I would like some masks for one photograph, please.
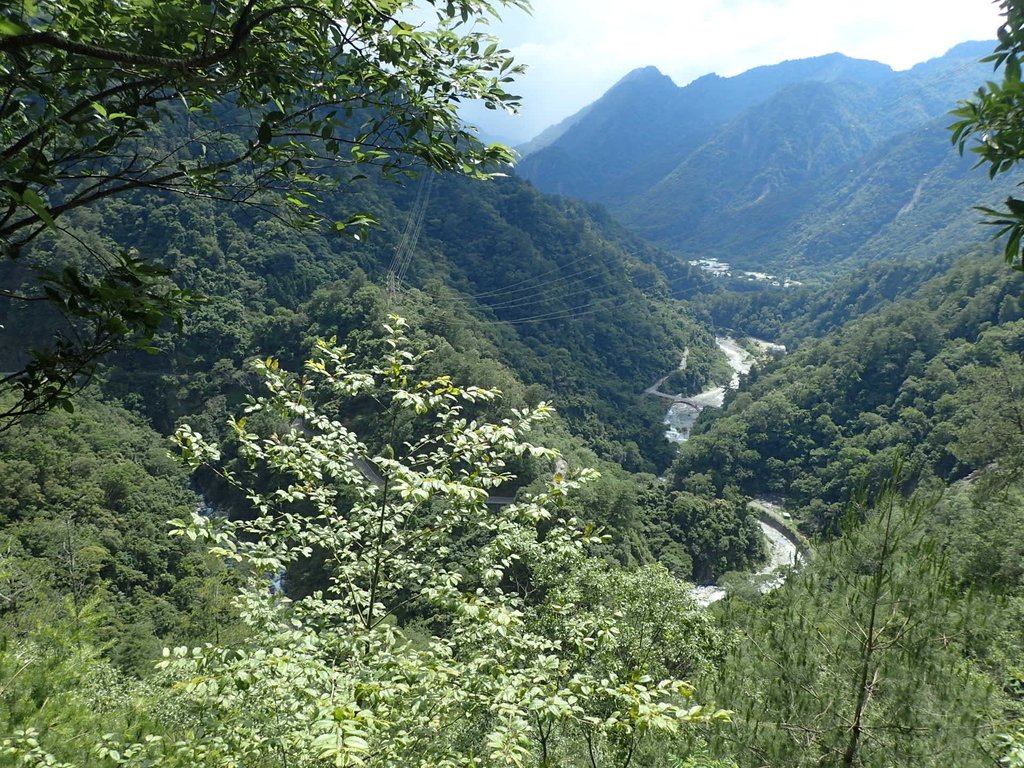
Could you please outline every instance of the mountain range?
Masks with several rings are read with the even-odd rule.
[[[1009,179],[993,184],[949,143],[948,112],[990,76],[990,66],[978,61],[993,48],[992,42],[969,42],[956,46],[944,55],[899,73],[880,63],[833,54],[761,67],[730,78],[706,75],[681,88],[652,66],[633,71],[592,104],[525,145],[517,172],[543,191],[605,203],[626,226],[688,258],[719,257],[742,266],[781,269],[807,274],[890,256],[926,259],[949,242],[982,242],[988,235],[972,205],[997,203],[1011,187]]]

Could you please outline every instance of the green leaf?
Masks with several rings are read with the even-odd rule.
[[[1017,56],[1011,54],[1005,61],[1005,69],[1004,74],[1006,79],[1010,81],[1020,81],[1021,77],[1021,66]]]
[[[268,121],[264,120],[260,125],[258,129],[258,139],[261,144],[268,145],[271,143],[273,136],[273,131],[272,127]]]
[[[21,194],[21,199],[47,226],[52,228],[55,224],[54,220],[50,212],[45,203],[39,195],[30,188],[26,188]]]
[[[24,34],[30,30],[11,19],[7,18],[0,19],[0,37],[12,36],[17,35]]]

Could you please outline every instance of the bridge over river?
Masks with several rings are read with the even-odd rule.
[[[661,387],[671,374],[664,376],[645,390],[645,394],[656,397],[669,405],[665,420],[667,438],[674,442],[685,442],[689,437],[690,430],[702,410],[707,407],[722,408],[727,389],[737,389],[742,375],[748,374],[754,362],[754,357],[731,336],[716,337],[716,343],[726,356],[734,373],[727,386],[716,386],[692,396],[675,395],[661,391]],[[803,561],[808,553],[806,542],[791,531],[782,519],[782,510],[769,502],[762,500],[753,500],[748,503],[758,514],[758,521],[768,548],[768,562],[754,575],[763,593],[781,585],[787,570]],[[696,585],[693,591],[699,604],[706,606],[726,597],[725,590],[715,585]],[[746,342],[766,351],[785,351],[783,346],[750,337]],[[686,369],[689,351],[685,350],[678,369]]]
[[[716,343],[725,355],[733,371],[733,376],[727,385],[716,386],[692,396],[686,396],[662,392],[661,387],[671,374],[664,376],[645,390],[645,394],[656,397],[669,405],[668,411],[665,418],[666,436],[671,442],[685,442],[700,412],[707,407],[722,408],[727,390],[738,388],[741,375],[748,374],[754,362],[754,357],[731,336],[717,336]],[[785,350],[784,346],[749,337],[746,342],[767,351]],[[682,357],[679,369],[685,369],[688,357],[688,349]]]

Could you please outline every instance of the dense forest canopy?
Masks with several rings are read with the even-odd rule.
[[[421,3],[432,23],[409,23],[413,2],[75,2],[0,9],[0,228],[5,250],[0,281],[0,764],[23,766],[556,766],[684,768],[1024,765],[1024,572],[1021,568],[1024,332],[1020,277],[964,229],[983,179],[947,152],[976,134],[996,176],[1014,165],[1022,11],[1009,0],[993,59],[1005,77],[962,106],[951,134],[941,116],[978,83],[975,43],[905,73],[835,54],[676,87],[644,69],[536,145],[526,171],[614,196],[614,214],[595,204],[546,195],[508,170],[509,150],[482,145],[457,116],[460,99],[514,108],[511,79],[521,68],[478,27],[514,1]],[[814,266],[804,283],[704,272],[695,256],[729,256],[742,245],[742,259]],[[722,408],[705,406],[686,442],[669,443],[663,421],[667,402],[725,390]],[[787,345],[757,359],[735,388],[725,337],[740,350],[751,335]],[[631,125],[632,163],[611,156],[582,176],[574,162]],[[680,227],[668,250],[645,241],[656,220]],[[1007,254],[1019,249],[1010,199]],[[794,125],[821,141],[791,143]]]
[[[515,0],[432,3],[436,23],[427,28],[402,21],[412,2],[281,3],[172,1],[157,3],[41,2],[0,10],[0,173],[0,240],[9,272],[31,273],[30,291],[3,290],[5,301],[48,302],[68,318],[70,327],[51,346],[31,353],[21,370],[5,373],[3,386],[21,393],[3,420],[69,401],[68,391],[80,375],[91,371],[97,358],[123,345],[149,346],[165,316],[180,321],[191,296],[167,285],[168,270],[128,242],[109,248],[85,244],[86,263],[66,258],[40,265],[24,248],[43,232],[63,231],[63,215],[136,190],[168,190],[272,212],[295,223],[326,224],[315,204],[324,187],[338,184],[337,168],[373,165],[393,173],[412,166],[483,176],[512,157],[504,146],[483,146],[458,117],[456,106],[462,99],[481,101],[489,107],[514,108],[518,101],[504,88],[521,69],[493,39],[473,28]],[[359,211],[329,222],[336,230],[373,221]]]

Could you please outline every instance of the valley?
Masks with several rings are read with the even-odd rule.
[[[711,387],[694,395],[671,395],[661,392],[659,388],[668,377],[660,380],[646,390],[645,394],[652,395],[670,403],[663,422],[666,426],[666,438],[672,443],[681,443],[689,439],[690,432],[704,408],[722,408],[727,391],[738,389],[741,377],[749,373],[755,359],[747,347],[752,347],[763,352],[785,352],[785,346],[750,337],[743,338],[746,348],[729,336],[717,336],[715,340],[716,346],[724,355],[732,372],[729,382]],[[680,370],[685,370],[686,362],[686,356],[680,364]]]
[[[715,258],[695,259],[688,262],[692,266],[698,267],[703,271],[717,277],[726,277],[755,282],[762,282],[774,287],[789,288],[802,285],[800,281],[762,272],[756,272],[745,270],[740,270],[734,275],[730,264]]]
[[[394,768],[758,768],[1024,768],[1024,269],[1024,202],[1017,200],[1024,4],[1006,0],[999,39],[964,43],[904,69],[842,53],[812,54],[679,83],[655,65],[632,70],[589,105],[513,150],[480,142],[463,106],[515,112],[521,65],[487,30],[524,4],[315,1],[301,8],[252,2],[39,3],[0,9],[0,625],[0,764],[30,768]]]

